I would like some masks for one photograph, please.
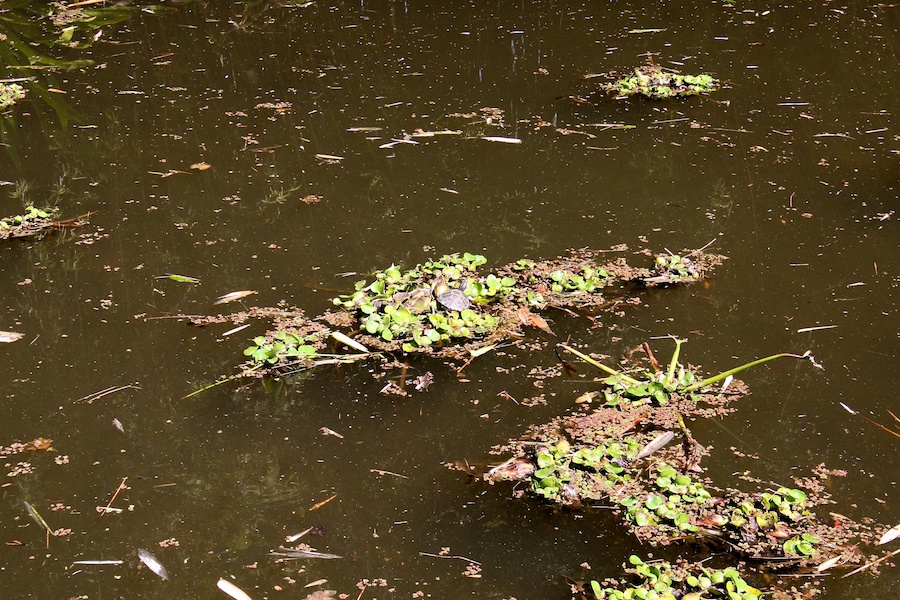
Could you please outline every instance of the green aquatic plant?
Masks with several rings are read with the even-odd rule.
[[[263,336],[259,336],[253,339],[253,344],[244,350],[244,355],[256,364],[263,365],[267,364],[272,365],[280,362],[315,358],[318,354],[315,346],[312,342],[317,341],[317,335],[300,335],[294,332],[279,331],[270,338]]]
[[[678,363],[681,345],[687,341],[675,338],[676,346],[667,370],[645,371],[641,374],[641,380],[609,367],[576,350],[565,344],[560,346],[592,365],[609,374],[603,381],[607,388],[603,392],[607,405],[637,406],[647,404],[659,406],[664,405],[678,397],[687,397],[697,401],[696,392],[752,367],[760,365],[775,359],[787,357],[810,361],[817,367],[822,368],[808,352],[802,355],[787,353],[780,353],[750,362],[702,380],[691,370]]]
[[[711,494],[699,483],[695,481],[688,475],[680,473],[672,466],[662,463],[652,468],[650,477],[656,490],[643,497],[628,496],[619,500],[619,504],[624,507],[627,519],[638,527],[655,526],[667,524],[685,532],[696,532],[698,528],[691,516],[697,513],[697,508],[711,500]]]
[[[650,99],[665,99],[675,97],[684,97],[707,93],[716,90],[721,82],[709,75],[683,75],[666,70],[654,65],[647,65],[635,69],[633,74],[622,78],[612,83],[603,85],[604,90],[612,92],[621,97],[640,95]]]
[[[482,277],[477,276],[477,268],[486,262],[486,257],[476,254],[456,253],[423,263],[405,272],[395,265],[373,274],[374,281],[363,280],[356,283],[354,293],[333,298],[333,303],[356,316],[361,330],[386,342],[399,341],[404,352],[420,350],[453,340],[480,337],[496,329],[499,323],[498,318],[478,308],[504,298],[513,292],[516,282],[512,277],[499,277],[493,274]]]
[[[25,97],[25,91],[23,87],[15,83],[0,83],[0,110],[4,110],[14,105]]]
[[[24,214],[0,219],[0,230],[9,230],[20,226],[32,224],[49,219],[57,210],[53,208],[42,209],[29,205]]]
[[[560,269],[552,272],[549,277],[549,287],[552,292],[557,293],[561,293],[584,292],[589,293],[603,287],[611,277],[609,275],[604,268],[596,268],[589,266],[583,266],[580,273],[572,272]]]
[[[637,581],[618,580],[615,587],[605,586],[595,580],[590,581],[591,592],[596,600],[673,600],[680,598],[687,600],[714,599],[741,600],[755,600],[761,597],[762,592],[748,584],[736,569],[729,567],[721,570],[704,567],[698,564],[684,565],[673,565],[665,561],[644,562],[639,556],[631,555],[629,561],[633,568],[629,570],[636,576]]]

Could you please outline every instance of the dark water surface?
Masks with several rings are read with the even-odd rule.
[[[62,98],[84,116],[62,125],[48,106],[32,99],[15,108],[15,128],[0,159],[0,180],[28,183],[26,199],[40,205],[52,197],[67,217],[96,210],[82,234],[7,244],[0,248],[1,329],[23,332],[25,339],[2,347],[0,445],[51,437],[57,453],[29,452],[5,459],[0,497],[0,598],[221,598],[214,582],[226,576],[255,598],[303,598],[312,580],[356,598],[358,581],[371,581],[362,598],[569,598],[563,575],[615,576],[630,552],[646,553],[602,510],[573,516],[512,498],[509,486],[489,487],[443,468],[442,461],[489,462],[489,447],[569,409],[590,384],[554,378],[537,390],[530,368],[557,364],[554,353],[510,349],[472,362],[462,383],[446,365],[414,360],[415,373],[431,370],[437,382],[426,392],[403,398],[383,396],[367,365],[321,369],[272,389],[219,387],[186,401],[179,398],[234,368],[250,338],[267,330],[264,322],[224,339],[229,324],[190,329],[184,322],[143,317],[215,313],[214,298],[233,290],[258,290],[253,304],[272,306],[283,300],[316,315],[358,278],[339,276],[461,251],[481,252],[494,267],[521,257],[548,258],[574,247],[697,248],[715,239],[712,249],[731,257],[708,284],[649,293],[644,304],[594,330],[589,320],[548,313],[558,334],[614,356],[654,336],[688,336],[683,358],[713,372],[774,352],[812,350],[825,372],[791,361],[772,363],[744,376],[754,393],[723,422],[695,423],[694,436],[717,449],[706,464],[721,485],[734,484],[741,470],[784,485],[821,462],[849,473],[834,483],[835,512],[892,525],[900,522],[898,439],[843,411],[839,401],[888,426],[897,412],[898,158],[898,8],[872,3],[722,3],[548,2],[193,3],[108,28],[87,55],[98,66],[57,75]],[[659,65],[718,76],[731,86],[707,98],[658,103],[594,98],[595,106],[574,103],[597,83],[582,74],[628,70],[645,62],[648,52]],[[881,575],[823,580],[826,599],[900,596],[895,567]],[[303,540],[344,559],[278,564],[266,554],[289,536],[317,525],[324,533]],[[136,548],[148,548],[167,566],[169,583],[137,567]],[[419,128],[467,133],[379,147]],[[27,515],[26,500],[54,527],[73,532],[50,540]],[[465,576],[467,561],[420,556],[444,549],[482,564],[479,578]],[[529,408],[498,396],[505,391],[517,400],[545,393],[548,405]],[[502,110],[494,124],[448,114]],[[154,277],[168,272],[198,277],[199,287]],[[70,566],[74,560],[124,559],[122,566]],[[112,503],[122,514],[98,515],[126,476],[127,486]],[[2,194],[0,215],[16,214],[22,201]],[[129,383],[134,387],[88,402],[88,394]],[[520,145],[484,142],[479,135],[519,137]],[[22,460],[34,467],[31,474],[6,476]],[[672,343],[658,339],[656,354],[668,357]],[[316,159],[316,153],[344,157],[337,165]],[[728,448],[760,456],[757,460],[735,458]],[[633,124],[633,130],[606,129],[601,123]],[[324,426],[345,437],[322,436]]]

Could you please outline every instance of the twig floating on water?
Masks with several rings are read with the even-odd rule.
[[[320,508],[333,500],[337,497],[337,492],[330,497],[325,500],[318,503],[311,507],[308,512],[311,512],[316,510]]]
[[[456,559],[465,561],[476,565],[481,566],[481,563],[472,559],[463,556],[455,555],[443,555],[435,554],[424,552],[419,552],[419,556],[424,556],[443,559]]]
[[[121,565],[125,561],[119,560],[82,560],[80,561],[74,561],[71,565],[93,565],[97,566],[114,565]]]
[[[842,576],[842,580],[843,579],[876,565],[900,553],[900,549],[897,549],[883,556],[878,559],[871,561],[852,571]]]
[[[105,514],[110,511],[110,507],[120,492],[126,487],[125,484],[127,480],[126,476],[119,485],[109,502],[103,510],[99,511],[101,516]]]
[[[126,389],[131,389],[140,390],[139,383],[137,382],[134,384],[128,384],[116,387],[110,387],[95,393],[89,394],[75,401],[76,402],[83,402],[92,403],[93,401],[103,397]]]
[[[502,143],[513,144],[521,144],[522,140],[518,138],[503,137],[491,136],[485,136],[480,138],[486,141]]]
[[[797,333],[802,333],[820,330],[832,329],[837,327],[837,325],[828,325],[824,326],[820,326],[797,329]]]
[[[399,477],[405,479],[410,479],[406,476],[401,474],[379,469],[370,469],[370,473],[371,472],[384,476],[385,475],[389,475]]]

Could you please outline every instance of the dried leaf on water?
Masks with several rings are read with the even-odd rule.
[[[518,317],[523,324],[540,329],[545,332],[551,335],[555,335],[544,318],[538,315],[533,313],[527,307],[523,306],[518,309],[517,314]]]
[[[304,588],[308,588],[313,587],[327,583],[327,579],[320,579],[309,583],[304,586]]]
[[[165,568],[155,556],[145,549],[139,548],[137,552],[140,561],[154,573],[164,580],[168,581],[169,577]]]
[[[25,335],[17,332],[0,331],[0,343],[9,343],[14,342],[22,338]]]
[[[52,451],[55,449],[52,446],[53,440],[47,438],[39,437],[31,441],[26,444],[26,450],[33,451]]]
[[[816,572],[823,572],[835,566],[840,561],[842,557],[839,555],[827,560],[820,564],[816,568]]]
[[[877,545],[881,545],[886,544],[900,537],[900,525],[898,525],[885,532],[882,536],[878,541]]]
[[[342,556],[326,553],[322,553],[314,550],[280,547],[275,551],[271,551],[270,555],[282,557],[287,560],[293,560],[307,558],[330,559],[340,559]]]
[[[165,279],[167,278],[177,282],[184,283],[199,284],[200,280],[197,278],[186,276],[174,274],[168,274],[161,276],[156,276],[156,279]]]
[[[236,600],[251,600],[251,597],[242,590],[232,583],[222,578],[220,578],[217,583],[217,587],[223,592]]]
[[[368,353],[369,351],[367,347],[346,335],[337,331],[332,331],[331,336],[333,339],[358,351],[364,353]]]
[[[122,433],[124,434],[125,432],[124,427],[120,421],[116,418],[115,417],[112,421],[113,426]]]
[[[668,431],[658,436],[650,442],[636,455],[634,460],[638,460],[646,457],[660,449],[669,443],[673,439],[675,434],[671,431]]]
[[[253,290],[242,290],[225,294],[219,297],[214,303],[216,305],[232,302],[246,297],[258,293]]]
[[[203,162],[199,162],[201,163],[195,163],[190,166],[190,168],[194,170],[198,170],[202,171],[211,168],[210,164]]]

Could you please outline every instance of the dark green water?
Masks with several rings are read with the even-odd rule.
[[[25,333],[23,340],[0,347],[0,445],[50,437],[57,452],[7,456],[0,491],[0,598],[219,598],[218,577],[230,578],[254,598],[303,598],[312,580],[356,598],[362,579],[387,581],[367,588],[362,598],[461,597],[569,599],[563,575],[579,576],[586,561],[594,578],[614,576],[630,552],[646,553],[604,511],[564,515],[444,469],[444,461],[488,462],[490,447],[567,410],[589,386],[555,378],[538,390],[528,370],[557,364],[555,353],[511,349],[473,361],[462,383],[445,364],[415,361],[415,373],[431,370],[437,382],[426,392],[403,398],[382,396],[366,365],[319,370],[274,390],[220,386],[188,401],[179,398],[231,370],[265,322],[223,339],[230,325],[190,328],[182,322],[144,317],[214,313],[217,296],[235,290],[257,290],[253,304],[290,303],[316,315],[360,275],[399,261],[408,266],[451,251],[481,252],[495,267],[520,257],[547,258],[577,247],[696,248],[716,239],[712,249],[731,257],[708,284],[654,292],[622,318],[603,318],[613,331],[558,313],[548,314],[557,332],[614,357],[648,338],[673,334],[689,338],[683,357],[711,372],[779,351],[812,351],[826,371],[778,361],[745,376],[753,391],[733,417],[694,425],[694,436],[717,448],[707,466],[723,485],[744,469],[781,484],[821,463],[849,473],[834,486],[835,512],[892,525],[899,522],[897,439],[846,413],[839,401],[888,426],[897,410],[898,164],[898,8],[872,3],[699,3],[691,10],[678,3],[485,2],[229,3],[173,4],[168,12],[143,12],[111,28],[85,53],[97,66],[55,75],[56,94],[84,117],[64,123],[34,96],[14,109],[0,163],[0,180],[28,184],[28,202],[57,201],[65,217],[96,212],[76,235],[5,244],[0,250],[1,329]],[[590,107],[570,100],[594,89],[583,74],[630,70],[650,52],[658,65],[717,76],[730,84],[712,97],[661,103],[599,99]],[[895,567],[881,575],[823,579],[824,599],[889,598],[900,594]],[[325,531],[303,540],[344,560],[276,564],[267,552],[312,525]],[[152,551],[170,571],[169,583],[138,567],[136,548]],[[463,129],[466,136],[440,136],[378,148],[414,130]],[[53,527],[73,530],[45,545],[45,534],[27,515],[27,500]],[[481,563],[481,578],[465,577],[466,561],[420,556],[445,549]],[[548,405],[529,408],[497,396],[504,391],[518,399],[545,393]],[[499,125],[448,114],[502,110]],[[128,486],[113,503],[122,514],[98,515],[125,476]],[[199,287],[155,278],[168,272],[198,277]],[[3,192],[0,215],[16,214],[23,203]],[[125,559],[122,566],[72,566],[73,560]],[[87,402],[88,394],[129,383],[134,387]],[[479,135],[519,137],[519,145],[484,142]],[[32,464],[34,473],[6,476],[21,460]],[[633,124],[633,130],[606,130],[601,123]],[[344,157],[337,165],[318,160],[316,153]],[[735,459],[729,446],[761,458]],[[657,340],[657,355],[668,356],[669,342]],[[345,437],[322,436],[324,426]]]

